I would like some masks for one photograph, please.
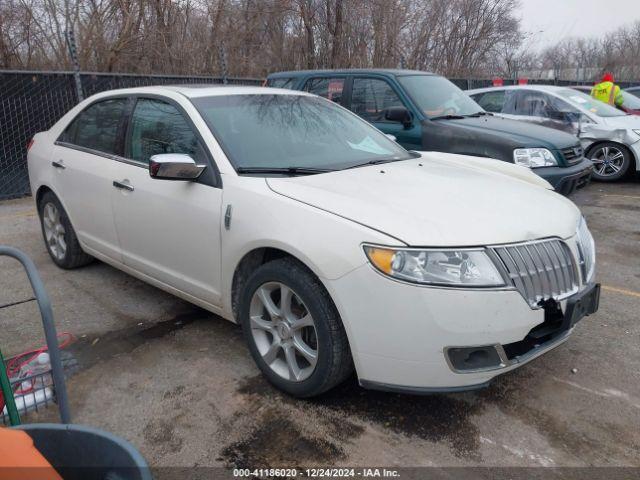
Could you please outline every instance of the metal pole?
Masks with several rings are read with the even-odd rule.
[[[65,32],[66,41],[74,72],[74,77],[78,101],[79,102],[83,101],[84,99],[80,74],[80,67],[77,52],[75,38],[72,28]]]
[[[45,289],[36,267],[32,260],[23,252],[13,247],[5,246],[0,246],[0,256],[4,255],[12,257],[21,262],[25,269],[35,295],[39,308],[41,316],[51,364],[55,393],[59,409],[61,420],[64,424],[71,423],[71,417],[69,407],[65,381],[57,335],[55,328],[50,299]]]
[[[0,391],[2,392],[9,418],[10,426],[16,426],[21,424],[20,417],[16,406],[13,389],[9,380],[4,361],[1,351],[0,352]]]
[[[228,78],[227,80],[228,75],[227,68],[226,53],[224,45],[221,41],[218,47],[219,55],[220,67],[222,75],[222,83],[226,85],[228,82]]]

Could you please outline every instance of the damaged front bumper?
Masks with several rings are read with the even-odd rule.
[[[553,187],[555,191],[564,195],[569,195],[576,190],[585,186],[590,182],[593,167],[593,163],[588,158],[583,158],[580,162],[569,167],[545,167],[533,169],[534,172],[549,182]]]

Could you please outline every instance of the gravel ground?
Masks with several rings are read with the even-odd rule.
[[[640,180],[616,184],[592,184],[572,197],[582,209],[596,239],[598,255],[598,279],[603,285],[600,312],[581,321],[569,342],[520,369],[496,379],[488,389],[472,393],[417,397],[366,391],[357,386],[355,378],[317,400],[297,401],[278,393],[263,380],[250,358],[238,327],[99,262],[75,271],[62,271],[49,261],[31,198],[0,203],[0,243],[19,247],[34,259],[52,299],[58,331],[70,331],[80,340],[71,348],[79,367],[67,383],[75,422],[104,428],[133,442],[152,466],[223,466],[227,467],[306,466],[631,466],[640,467],[640,325]],[[0,344],[6,356],[42,343],[41,324],[33,301],[0,310]],[[0,305],[31,296],[24,274],[14,260],[0,259]],[[29,416],[27,422],[55,419],[54,408],[43,414]]]

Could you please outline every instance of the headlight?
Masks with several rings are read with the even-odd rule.
[[[523,148],[521,149],[515,149],[513,153],[514,161],[517,165],[533,168],[549,166],[557,166],[557,160],[549,150],[544,148]]]
[[[588,228],[584,217],[581,217],[576,233],[577,235],[580,266],[582,271],[582,275],[585,282],[589,282],[594,278],[596,260],[595,253],[595,243],[592,235]]]
[[[483,249],[445,249],[439,250],[423,249],[396,249],[373,246],[364,246],[364,250],[369,260],[379,271],[388,276],[396,279],[421,284],[466,287],[491,287],[504,286],[505,282],[497,268]]]

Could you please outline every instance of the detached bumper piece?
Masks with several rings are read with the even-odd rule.
[[[554,300],[548,300],[543,305],[545,317],[543,322],[532,329],[523,340],[511,343],[471,347],[450,347],[445,350],[446,360],[452,370],[457,373],[470,373],[494,370],[515,366],[529,361],[560,344],[566,339],[574,325],[584,317],[596,312],[599,306],[600,284],[591,284],[581,292],[571,297],[567,303],[566,312],[563,314],[559,304]]]

